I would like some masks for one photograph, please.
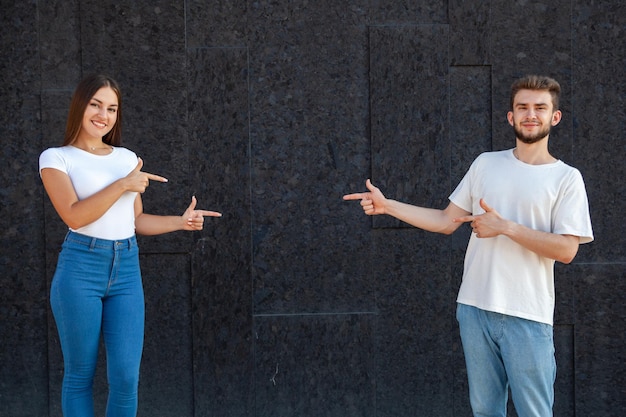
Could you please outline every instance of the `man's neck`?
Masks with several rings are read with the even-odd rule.
[[[513,152],[513,153],[517,159],[527,164],[534,165],[540,165],[549,164],[557,162],[557,159],[550,154],[548,148],[548,138],[546,137],[545,139],[531,144],[527,144],[519,140],[516,140],[516,147]]]

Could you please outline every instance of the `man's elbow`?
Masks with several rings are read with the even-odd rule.
[[[577,254],[579,246],[578,237],[575,245],[569,245],[569,247],[565,250],[562,253],[556,260],[564,264],[569,264],[573,261]]]

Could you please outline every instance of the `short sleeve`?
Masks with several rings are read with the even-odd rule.
[[[45,168],[53,168],[61,171],[67,174],[68,173],[66,161],[60,149],[58,148],[49,148],[41,153],[39,160],[39,172],[41,175],[41,170]]]
[[[564,191],[555,204],[555,212],[553,230],[554,233],[575,235],[580,237],[580,243],[588,243],[594,240],[590,217],[589,206],[585,185],[582,176],[578,170],[572,169],[572,173],[569,177]]]

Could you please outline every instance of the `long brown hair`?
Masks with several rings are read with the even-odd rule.
[[[99,89],[105,87],[109,87],[116,93],[118,101],[117,116],[116,122],[111,131],[103,137],[103,142],[118,147],[121,143],[122,102],[121,92],[118,83],[109,76],[101,74],[95,74],[83,78],[77,86],[73,94],[69,110],[63,145],[72,145],[76,140],[80,131],[85,110],[90,101]]]
[[[514,99],[517,93],[521,90],[544,90],[549,92],[552,99],[553,111],[559,110],[559,99],[561,88],[558,82],[554,79],[546,76],[534,75],[527,75],[515,81],[511,86],[511,91],[510,102],[511,110],[513,109]]]

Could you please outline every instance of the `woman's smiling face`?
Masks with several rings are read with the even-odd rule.
[[[103,87],[96,92],[87,105],[84,112],[81,129],[78,138],[96,138],[100,139],[110,132],[117,120],[118,102],[118,97],[114,90],[109,87]]]

